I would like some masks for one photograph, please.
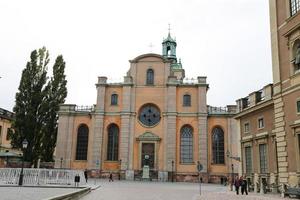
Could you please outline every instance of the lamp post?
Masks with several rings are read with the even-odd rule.
[[[121,166],[122,160],[120,158],[119,163],[119,180],[121,180]]]
[[[25,138],[22,143],[23,154],[22,159],[22,165],[21,172],[19,177],[19,181],[18,185],[21,186],[23,185],[23,179],[24,173],[23,175],[24,161],[24,153],[27,148],[28,144],[28,142]]]
[[[171,181],[174,182],[174,160],[172,160],[172,171],[171,176],[172,174]]]
[[[62,158],[61,156],[60,161],[60,169],[62,169],[63,156]]]
[[[119,180],[121,180],[121,169],[122,163],[122,159],[120,159],[119,162]]]

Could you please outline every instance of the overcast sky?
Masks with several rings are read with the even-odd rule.
[[[167,36],[169,22],[171,26],[171,35],[177,39],[177,57],[182,59],[183,66],[187,77],[207,76],[207,80],[210,86],[208,93],[208,105],[223,106],[230,104],[235,104],[236,99],[246,96],[251,92],[259,89],[272,81],[269,16],[268,0],[125,0],[86,0],[82,1],[52,0],[22,1],[10,0],[0,2],[0,77],[0,107],[5,109],[12,110],[21,75],[32,50],[45,46],[50,51],[51,66],[57,55],[62,54],[66,62],[66,69],[68,93],[66,103],[73,103],[79,105],[91,105],[96,103],[96,90],[95,85],[98,76],[105,76],[114,80],[121,79],[129,69],[129,60],[151,51],[149,44],[153,43],[152,52],[161,54],[161,44],[163,37]]]

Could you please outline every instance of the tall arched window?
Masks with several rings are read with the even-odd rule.
[[[76,160],[87,160],[88,142],[88,138],[89,130],[86,124],[81,124],[78,129],[77,135],[77,139],[76,156]]]
[[[154,83],[154,73],[153,69],[149,69],[147,70],[146,85],[153,85]]]
[[[118,95],[116,94],[112,94],[111,97],[111,105],[117,105],[118,103]]]
[[[183,97],[183,106],[191,106],[191,96],[187,94],[186,93]]]
[[[212,134],[212,144],[213,162],[215,164],[224,164],[224,133],[222,129],[218,127],[217,127],[213,129]]]
[[[119,137],[119,129],[117,125],[115,124],[111,124],[108,128],[108,135],[107,152],[107,160],[113,161],[117,161],[118,159],[118,155]]]
[[[191,126],[187,125],[186,125],[181,128],[180,146],[180,159],[181,163],[192,163],[193,161],[193,130]]]

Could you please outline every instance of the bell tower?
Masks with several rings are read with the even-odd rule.
[[[162,53],[163,57],[167,58],[171,60],[176,63],[177,62],[176,53],[176,47],[177,45],[176,40],[171,37],[170,30],[170,24],[169,26],[169,30],[168,37],[164,39],[163,38],[162,47]]]

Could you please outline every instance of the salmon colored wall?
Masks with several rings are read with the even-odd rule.
[[[163,61],[159,58],[155,57],[147,57],[147,58],[140,59],[138,63],[136,63],[136,72],[137,76],[136,77],[135,76],[137,85],[146,85],[146,73],[148,69],[153,69],[154,71],[154,85],[161,85],[165,84],[166,78],[166,63],[162,62]]]
[[[76,156],[77,137],[77,131],[80,125],[82,124],[86,124],[89,130],[89,136],[88,134],[89,139],[88,146],[88,160],[91,159],[92,145],[93,137],[92,130],[91,121],[92,121],[90,116],[88,115],[84,115],[86,116],[76,116],[74,119],[74,125],[72,133],[73,142],[72,145],[72,155],[71,168],[78,169],[83,169],[87,168],[87,161],[77,161],[75,160]]]
[[[196,117],[179,117],[178,116],[177,121],[176,147],[176,160],[177,160],[176,164],[176,168],[177,172],[195,172],[197,171],[196,164],[198,160],[198,139],[199,141],[198,134],[198,118]],[[193,164],[181,164],[180,161],[180,142],[181,128],[185,125],[190,125],[193,129]]]
[[[177,105],[176,105],[178,113],[179,112],[183,112],[185,113],[190,112],[194,112],[194,113],[198,111],[198,88],[194,87],[181,87],[177,88]],[[183,96],[186,94],[191,95],[191,106],[183,106]]]
[[[225,117],[219,116],[215,116],[213,117],[209,117],[208,120],[208,168],[209,172],[214,173],[228,173],[228,166],[227,168],[228,162],[226,155],[228,140],[228,119]],[[212,132],[215,127],[218,127],[222,129],[224,133],[224,152],[225,164],[213,164],[212,155]]]
[[[105,112],[120,112],[122,109],[122,87],[120,86],[109,86],[111,87],[106,87],[105,96]],[[118,96],[118,104],[116,105],[111,105],[111,95],[113,94],[117,94]]]
[[[164,105],[165,97],[165,88],[157,87],[147,87],[147,95],[145,95],[145,88],[136,88],[135,109],[137,111],[137,115],[135,121],[134,143],[134,147],[133,151],[134,155],[133,164],[134,169],[140,169],[140,157],[139,159],[140,151],[139,142],[136,141],[137,136],[138,137],[147,131],[149,131],[158,136],[162,139],[161,142],[164,140],[164,118],[161,113],[165,111]],[[161,120],[156,126],[152,127],[146,127],[141,124],[138,119],[138,117],[140,109],[145,103],[151,103],[155,105],[160,109],[161,115]],[[159,157],[156,159],[159,160],[158,167],[158,168],[162,170],[163,168],[163,162],[161,162],[163,159],[163,150],[162,145],[158,145],[158,155],[154,155]]]
[[[119,145],[120,145],[121,127],[121,121],[120,116],[105,116],[104,119],[103,139],[102,154],[102,159],[100,160],[103,160],[102,164],[102,168],[105,169],[110,169],[109,167],[113,167],[111,169],[116,169],[114,168],[118,167],[118,162],[114,161],[107,161],[107,151],[108,133],[108,129],[111,124],[115,124],[118,126],[119,130]],[[120,154],[120,147],[119,149],[119,156]],[[120,158],[120,156],[117,157]],[[116,164],[117,162],[117,166]]]

